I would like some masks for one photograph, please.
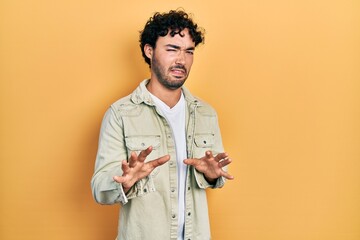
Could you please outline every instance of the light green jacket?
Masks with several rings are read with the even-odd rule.
[[[118,240],[160,240],[177,239],[177,228],[178,224],[177,169],[175,147],[170,126],[155,105],[146,87],[148,80],[144,80],[131,95],[121,99],[111,105],[104,117],[101,127],[98,150],[95,166],[95,170],[91,183],[93,195],[96,201],[101,204],[108,204],[121,203],[118,236]],[[212,107],[191,95],[187,89],[182,87],[187,105],[186,116],[186,126],[187,152],[188,158],[199,158],[204,156],[206,150],[211,150],[214,155],[223,151],[219,127],[216,113]],[[209,187],[215,188],[222,187],[225,182],[224,178],[219,178],[214,186],[207,182],[202,174],[190,166],[187,171],[185,209],[185,239],[198,240],[210,240],[210,232],[206,194],[205,189]],[[122,176],[121,160],[128,159],[132,151],[138,152],[148,147],[153,145],[153,150],[147,159],[152,160],[167,154],[171,155],[170,160],[165,164],[157,168],[147,177],[137,182],[125,196],[121,185],[113,181],[113,175]]]

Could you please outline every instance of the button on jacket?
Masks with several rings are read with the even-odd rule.
[[[177,184],[177,165],[174,141],[170,126],[155,105],[146,87],[148,80],[144,80],[135,90],[132,94],[117,101],[105,113],[100,132],[98,151],[95,166],[95,170],[91,183],[93,195],[96,201],[101,204],[111,204],[118,203],[122,205],[120,210],[118,240],[160,240],[177,239],[178,211]],[[186,133],[188,158],[200,158],[205,156],[205,151],[211,150],[214,155],[223,151],[222,142],[216,113],[214,109],[204,102],[192,96],[184,86],[182,90],[186,101]],[[205,180],[204,175],[191,166],[188,166],[185,190],[185,222],[184,239],[199,240],[210,240],[210,232],[206,194],[205,188],[218,188],[224,185],[225,179],[221,177],[216,181],[215,185],[211,185]],[[122,176],[121,161],[129,158],[132,151],[137,153],[150,146],[154,147],[146,161],[152,160],[168,154],[171,158],[167,163],[154,169],[150,175],[140,180],[125,194],[121,185],[113,180],[113,176]]]

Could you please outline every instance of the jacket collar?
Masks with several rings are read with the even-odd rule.
[[[146,87],[149,81],[149,79],[144,79],[134,91],[131,95],[131,99],[133,103],[138,104],[144,103],[148,105],[153,106],[154,104],[149,92]],[[192,104],[197,104],[199,103],[198,99],[195,98],[185,86],[182,86],[182,91],[183,91],[186,102],[189,104],[194,103]]]

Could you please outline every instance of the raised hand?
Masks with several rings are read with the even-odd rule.
[[[222,169],[225,165],[226,166],[232,162],[227,153],[220,153],[218,154],[214,157],[211,151],[206,151],[205,156],[201,158],[197,159],[185,159],[183,163],[194,166],[198,171],[203,173],[206,179],[209,183],[214,183],[218,177],[224,177],[229,180],[233,180],[234,178],[233,176],[226,172]]]
[[[141,151],[138,156],[135,152],[132,152],[128,161],[124,160],[122,161],[122,165],[121,167],[123,172],[122,176],[113,176],[114,181],[122,184],[123,189],[126,194],[132,186],[139,180],[147,176],[157,167],[164,164],[170,159],[170,155],[166,155],[151,161],[145,162],[148,155],[152,152],[153,148],[151,146],[146,149]]]

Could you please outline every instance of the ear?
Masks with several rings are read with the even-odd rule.
[[[152,59],[153,51],[153,47],[151,45],[147,44],[144,46],[144,52],[146,56],[150,59]]]

